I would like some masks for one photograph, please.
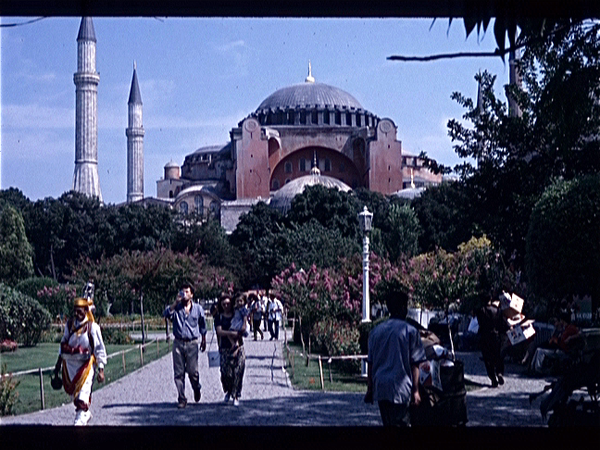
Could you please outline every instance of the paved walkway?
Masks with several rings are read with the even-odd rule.
[[[173,381],[172,360],[170,355],[150,363],[133,373],[94,392],[91,410],[94,415],[89,426],[176,426],[180,425],[221,426],[230,425],[248,427],[273,426],[325,426],[360,427],[380,426],[378,406],[364,404],[362,393],[342,393],[294,390],[283,367],[282,342],[264,340],[256,342],[246,339],[246,370],[240,407],[224,404],[218,368],[209,368],[206,353],[200,356],[200,375],[202,386],[202,400],[194,404],[192,388],[187,380],[188,407],[182,410],[176,408],[176,389]],[[539,400],[529,405],[528,394],[541,390],[546,383],[545,379],[532,379],[521,375],[522,367],[507,363],[506,384],[496,389],[490,388],[479,353],[458,353],[457,358],[465,361],[465,379],[484,387],[469,391],[467,395],[468,427],[544,427],[539,410]],[[34,413],[0,419],[0,425],[72,425],[75,410],[71,403],[60,407]]]

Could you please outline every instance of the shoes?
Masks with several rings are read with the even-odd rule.
[[[503,374],[498,374],[497,376],[498,380],[498,384],[501,385],[505,384],[504,383],[504,379],[502,375]]]
[[[194,390],[194,398],[195,402],[199,402],[201,398],[201,392],[199,388],[196,390]]]
[[[497,388],[499,385],[498,381],[494,380],[492,380],[492,384],[491,387],[493,388]]]
[[[229,401],[230,399],[230,395],[231,394],[227,393],[224,398],[224,402],[226,405]]]
[[[272,337],[269,339],[270,341],[274,340],[274,337]]]
[[[177,406],[179,409],[183,409],[185,408],[187,404],[187,400],[180,400]]]
[[[239,400],[236,398],[234,398],[233,402],[233,406],[238,407],[239,407]]]
[[[261,335],[261,340],[264,340],[264,335]]]
[[[74,424],[76,426],[86,426],[91,418],[92,416],[91,412],[89,411],[77,410],[76,416]]]

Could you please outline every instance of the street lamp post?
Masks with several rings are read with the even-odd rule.
[[[372,228],[372,219],[373,215],[365,206],[362,212],[358,214],[359,224],[361,230],[363,234],[363,287],[362,310],[362,323],[370,322],[370,301],[369,278],[369,233]],[[367,362],[362,359],[362,376],[367,376]]]

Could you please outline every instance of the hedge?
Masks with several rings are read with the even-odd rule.
[[[40,340],[44,331],[50,327],[51,321],[51,315],[40,303],[30,297],[25,295],[18,291],[0,283],[0,341],[8,339],[18,342],[26,346],[35,346]]]

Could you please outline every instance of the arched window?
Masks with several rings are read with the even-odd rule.
[[[275,179],[273,179],[272,182],[272,190],[278,190],[280,186],[279,180]]]
[[[218,203],[216,200],[212,200],[210,204],[210,212],[211,216],[216,217],[218,213]]]
[[[290,180],[289,178],[285,180],[285,184],[289,183],[290,181],[291,183],[291,178]]]
[[[180,209],[180,213],[184,214],[188,214],[188,203],[184,201],[182,202],[181,202],[179,207]]]
[[[302,172],[306,172],[306,160],[305,158],[301,158],[299,161],[299,171]]]
[[[342,162],[341,162],[339,167],[339,171],[341,172],[345,172],[346,168],[345,170],[345,164]]]
[[[330,172],[331,170],[331,160],[327,158],[326,157],[324,164],[324,171],[326,172]]]
[[[285,173],[292,173],[292,163],[288,161],[287,161],[284,166]]]
[[[194,199],[195,203],[195,210],[197,214],[202,215],[203,213],[203,202],[204,204],[203,197],[200,195],[196,195]]]

